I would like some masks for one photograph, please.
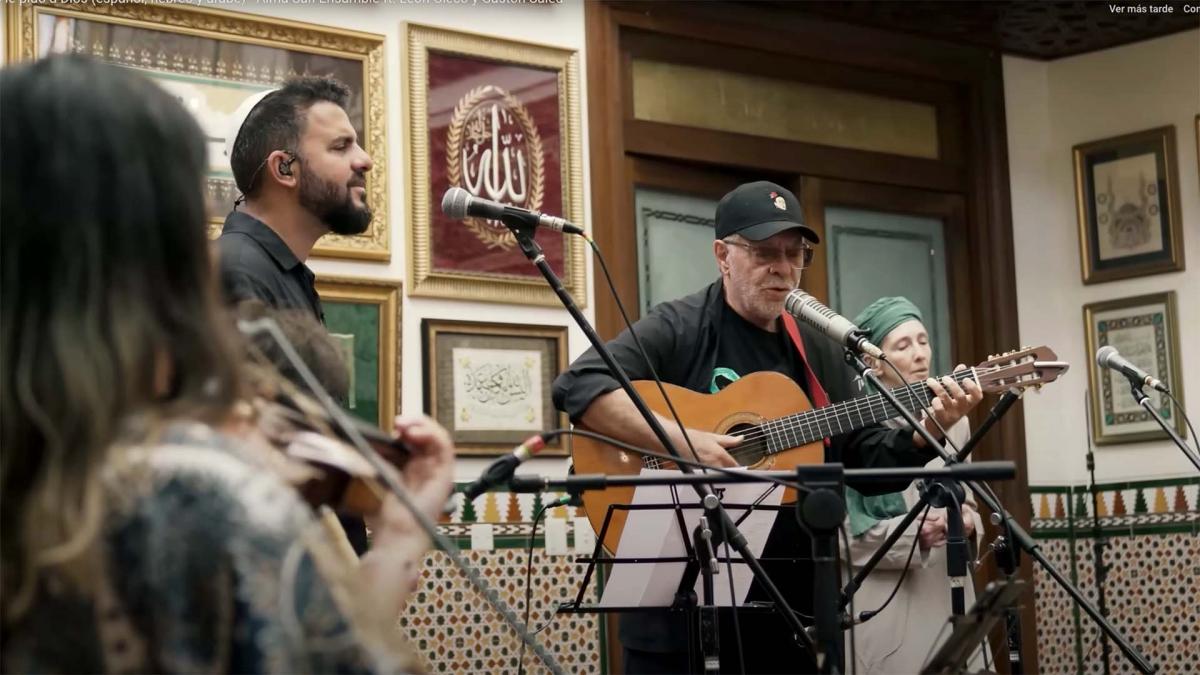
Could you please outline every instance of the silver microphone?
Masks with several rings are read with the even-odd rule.
[[[1165,393],[1169,391],[1161,381],[1142,370],[1121,356],[1115,347],[1108,345],[1097,350],[1096,361],[1100,367],[1111,369],[1124,375],[1131,380]]]
[[[470,217],[477,217],[496,220],[501,220],[506,217],[519,219],[536,227],[546,228],[564,233],[581,235],[585,234],[584,230],[565,219],[518,207],[476,197],[461,187],[451,187],[444,194],[441,206],[443,212],[446,216],[458,220]]]
[[[868,340],[860,329],[854,324],[829,308],[804,291],[798,289],[792,291],[786,298],[784,306],[786,311],[797,319],[807,323],[834,341],[862,353],[878,358],[884,358],[882,350]]]

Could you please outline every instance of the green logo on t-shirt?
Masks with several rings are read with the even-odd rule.
[[[734,370],[723,367],[718,367],[714,369],[710,386],[710,393],[718,393],[723,387],[718,384],[718,378],[723,378],[728,382],[723,386],[727,386],[740,379],[740,377]]]

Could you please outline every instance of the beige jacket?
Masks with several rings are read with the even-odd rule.
[[[952,610],[944,544],[923,553],[918,544],[902,586],[886,609],[855,629],[855,674],[918,673],[932,651],[935,640],[944,640],[949,631],[947,620]],[[887,598],[902,573],[919,529],[919,517],[901,536],[854,596],[854,611],[856,616],[863,611],[878,609]],[[878,523],[873,528],[852,539],[850,545],[851,561],[857,573],[905,517],[898,516]],[[970,436],[969,422],[965,417],[947,431],[950,438],[960,448]],[[920,500],[916,485],[912,484],[902,493],[909,508]],[[983,526],[981,517],[975,512],[975,551],[982,540]],[[984,665],[982,654],[978,652],[967,667],[971,670],[981,670]],[[974,600],[974,589],[968,583],[965,595],[968,610]],[[943,462],[940,458],[928,462],[927,467],[941,467]],[[967,502],[974,506],[974,500],[968,491]]]

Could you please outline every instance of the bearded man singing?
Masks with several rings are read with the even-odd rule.
[[[226,139],[226,152],[237,187],[243,196],[226,219],[217,246],[221,285],[227,303],[258,299],[273,308],[310,311],[323,325],[324,316],[313,273],[305,263],[318,239],[328,233],[351,235],[364,233],[373,217],[366,196],[366,174],[374,164],[360,144],[345,108],[351,95],[347,86],[329,77],[301,77],[289,80],[280,88],[248,98],[236,111]],[[341,518],[350,542],[361,555],[368,547],[362,518]]]

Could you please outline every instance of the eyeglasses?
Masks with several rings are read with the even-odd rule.
[[[757,265],[766,265],[779,261],[781,256],[787,264],[796,269],[805,269],[810,265],[815,253],[815,248],[808,246],[792,247],[781,249],[773,247],[760,246],[725,240],[721,241],[726,244],[746,249],[751,255],[753,262]]]

